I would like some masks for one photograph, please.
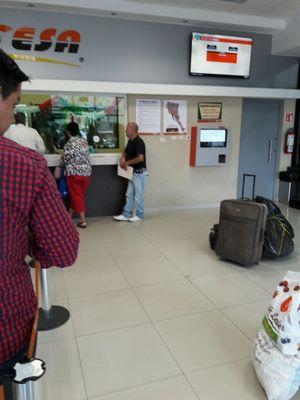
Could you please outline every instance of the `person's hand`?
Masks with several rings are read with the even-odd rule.
[[[120,163],[120,167],[125,170],[127,170],[128,164],[127,166],[126,160],[124,163]]]
[[[127,169],[126,160],[123,158],[121,159],[119,164],[122,169],[126,170]]]

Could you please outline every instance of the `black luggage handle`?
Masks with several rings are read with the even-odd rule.
[[[245,183],[246,177],[249,177],[253,179],[252,196],[252,201],[254,201],[255,193],[256,177],[256,175],[254,174],[243,174],[243,178],[242,191],[242,200],[245,200],[244,194],[245,188]]]

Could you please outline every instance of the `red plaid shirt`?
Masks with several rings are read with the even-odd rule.
[[[28,229],[33,235],[33,254],[40,263],[43,268],[51,266],[65,267],[74,264],[77,255],[78,243],[78,234],[64,207],[57,190],[55,182],[48,169],[46,162],[38,153],[18,145],[10,140],[0,136],[0,295],[0,365],[11,358],[20,350],[25,347],[29,338],[37,305],[36,297],[33,288],[29,268],[24,260],[29,251]]]

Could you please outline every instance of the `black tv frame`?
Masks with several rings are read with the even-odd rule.
[[[189,75],[195,77],[210,77],[221,78],[223,77],[237,79],[248,79],[250,78],[252,63],[252,52],[254,44],[254,38],[251,36],[244,36],[229,34],[228,35],[216,33],[201,32],[203,33],[193,31],[190,35],[190,50],[189,71]],[[250,62],[249,75],[247,76],[236,75],[220,74],[199,73],[195,73],[191,72],[192,50],[192,41],[193,33],[212,35],[224,36],[225,37],[232,36],[243,39],[251,39],[252,41],[251,53],[250,58]]]
[[[223,127],[208,128],[202,127],[200,129],[200,141],[199,139],[200,147],[203,148],[227,148],[228,129]],[[225,141],[223,142],[201,142],[201,132],[204,131],[209,131],[209,130],[213,131],[220,130],[225,131]],[[204,146],[200,145],[203,144],[209,144],[212,143],[224,143],[224,145],[218,146],[211,145],[211,146],[208,145]]]

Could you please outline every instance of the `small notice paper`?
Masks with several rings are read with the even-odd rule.
[[[125,170],[118,165],[118,173],[117,171],[118,176],[120,176],[129,180],[132,180],[133,172],[133,167],[127,166],[127,169]]]

